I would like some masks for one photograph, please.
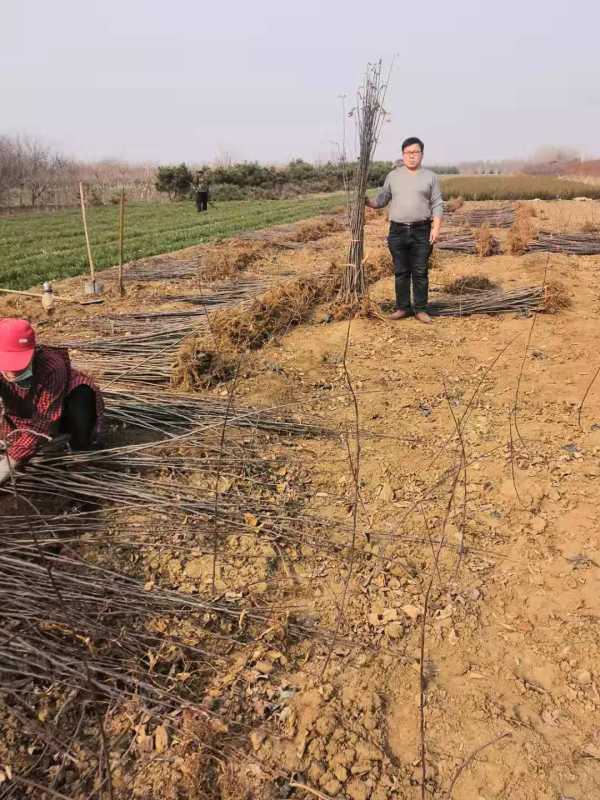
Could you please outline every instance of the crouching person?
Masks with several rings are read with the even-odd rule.
[[[0,439],[6,450],[0,456],[0,485],[10,478],[12,470],[26,463],[45,442],[60,434],[66,434],[74,451],[92,448],[103,426],[104,406],[102,396],[91,378],[71,367],[67,349],[36,344],[35,332],[26,320],[8,318],[0,320],[0,394],[2,413],[0,417]]]

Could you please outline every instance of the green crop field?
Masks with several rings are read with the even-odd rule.
[[[344,207],[346,195],[339,193],[308,196],[284,200],[251,200],[220,202],[210,207],[208,213],[199,214],[192,202],[156,203],[139,202],[128,204],[126,211],[125,262],[278,224],[292,222]],[[24,289],[48,280],[79,275],[88,270],[84,236],[79,209],[74,209],[57,212],[26,212],[0,218],[0,284],[1,288]],[[600,186],[551,177],[518,175],[514,176],[449,176],[441,179],[444,197],[462,196],[469,200],[502,200],[571,198],[577,196],[600,197]],[[118,206],[104,206],[88,209],[88,221],[94,259],[98,268],[116,265],[118,258]]]
[[[210,207],[207,213],[199,214],[191,202],[165,203],[132,203],[126,207],[125,243],[124,254],[126,261],[171,251],[225,237],[278,224],[293,222],[343,207],[345,198],[342,192],[329,195],[303,197],[287,200],[259,200],[222,202]],[[0,218],[0,287],[23,290],[47,280],[78,275],[88,270],[83,229],[79,209],[48,213],[24,213]],[[118,206],[108,206],[88,209],[88,224],[95,263],[98,268],[115,265],[118,260]]]

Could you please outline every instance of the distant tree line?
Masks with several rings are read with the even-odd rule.
[[[216,200],[230,200],[283,198],[312,193],[324,193],[342,190],[346,181],[352,178],[354,163],[331,162],[316,164],[297,159],[282,167],[255,162],[231,163],[202,166],[182,164],[157,167],[153,164],[130,164],[113,160],[106,160],[94,163],[83,163],[70,159],[35,137],[21,136],[7,136],[0,134],[0,209],[49,209],[73,206],[79,202],[79,181],[85,183],[87,200],[90,205],[102,205],[117,201],[123,187],[129,200],[183,199],[192,197],[200,184],[208,182],[212,198]],[[372,164],[369,182],[370,187],[380,186],[394,165],[391,161],[379,161]],[[457,167],[433,167],[439,173],[458,174]]]
[[[192,168],[185,164],[159,166],[156,176],[156,189],[168,195],[170,199],[181,200],[191,196],[199,185],[208,182],[213,200],[240,200],[248,198],[283,198],[301,194],[340,191],[352,177],[354,163],[329,162],[322,164],[312,164],[301,159],[295,159],[285,166],[262,165],[257,162],[245,162],[228,165],[207,166]],[[376,161],[370,166],[369,187],[381,186],[387,174],[394,166],[392,161]],[[459,174],[456,167],[432,166],[433,171],[446,174]]]
[[[11,137],[0,135],[0,208],[13,209],[34,209],[67,207],[79,203],[79,181],[86,185],[86,195],[90,205],[103,205],[115,200],[120,194],[120,189],[125,187],[129,200],[155,200],[160,197],[154,187],[156,165],[133,165],[113,160],[107,160],[95,163],[80,163],[66,157],[34,137],[18,136]]]
[[[12,137],[0,136],[0,205],[10,204],[17,195],[19,202],[17,204],[34,208],[43,205],[51,188],[70,179],[75,168],[74,164],[36,139],[25,137]]]

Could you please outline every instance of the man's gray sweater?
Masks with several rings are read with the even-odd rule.
[[[443,217],[443,201],[438,178],[434,172],[421,168],[415,172],[411,172],[404,166],[399,166],[390,172],[385,179],[384,186],[375,199],[371,201],[372,207],[381,208],[391,203],[389,211],[389,219],[394,222],[409,223],[428,220],[434,217]]]

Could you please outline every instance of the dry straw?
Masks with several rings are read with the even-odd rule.
[[[315,241],[332,233],[343,231],[346,227],[341,217],[333,216],[325,219],[314,222],[305,223],[298,226],[293,238],[298,242],[306,242]]]
[[[544,287],[543,310],[547,313],[555,313],[568,308],[572,305],[571,297],[564,285],[558,282],[547,282]]]
[[[581,227],[581,233],[600,233],[600,224],[592,220],[586,220]]]
[[[245,306],[215,313],[211,318],[210,331],[205,330],[197,336],[187,339],[179,350],[171,382],[175,387],[192,388],[210,386],[230,378],[242,352],[260,348],[270,339],[284,334],[291,328],[306,320],[316,304],[333,298],[339,289],[340,281],[340,271],[332,267],[329,273],[308,276],[276,286]]]
[[[534,218],[538,216],[536,208],[532,205],[528,203],[524,202],[517,202],[514,207],[517,214],[523,217],[530,217]]]
[[[276,286],[252,302],[248,309],[237,309],[216,313],[213,318],[211,328],[219,349],[234,349],[239,352],[257,349],[274,336],[282,335],[290,328],[304,321],[315,304],[330,297],[340,281],[334,271],[324,275],[308,276]]]
[[[470,292],[483,291],[489,291],[498,289],[498,285],[484,275],[478,274],[473,274],[459,277],[445,285],[444,289],[446,293],[453,295],[463,295]]]
[[[531,207],[524,204],[519,204],[516,209],[514,222],[509,231],[507,238],[507,243],[510,253],[514,255],[522,255],[530,249],[530,244],[535,235],[535,229],[532,222]]]
[[[260,348],[271,338],[284,334],[292,327],[306,321],[317,303],[326,303],[336,298],[335,307],[340,308],[339,293],[347,271],[332,263],[328,272],[299,278],[276,286],[244,308],[236,308],[216,313],[212,319],[211,328],[218,350],[241,352]],[[361,263],[365,288],[389,272],[390,268],[389,254],[384,253],[374,256],[371,260],[364,259]]]
[[[487,257],[498,253],[500,249],[498,240],[492,235],[489,223],[485,223],[480,226],[475,235],[475,244],[477,255],[480,257]]]
[[[459,196],[446,201],[444,210],[448,213],[453,213],[459,210],[464,204],[464,198],[461,196]]]
[[[434,247],[430,256],[429,263],[429,270],[432,271],[437,270],[441,270],[443,266],[441,254],[437,247]]]
[[[220,280],[237,276],[252,266],[263,257],[265,248],[264,243],[230,242],[226,248],[218,247],[208,249],[200,256],[200,268],[199,272],[202,279],[207,280]]]
[[[358,301],[340,301],[340,291],[345,275],[345,269],[333,263],[327,272],[306,276],[275,286],[253,301],[238,307],[218,312],[211,316],[210,331],[205,328],[183,342],[179,350],[171,379],[172,386],[189,389],[212,386],[230,378],[241,353],[259,349],[271,339],[283,335],[292,328],[308,320],[317,304],[326,303],[332,319],[347,319],[350,313],[372,318],[382,318],[378,307],[365,297]],[[391,262],[388,252],[382,251],[362,261],[365,287],[391,272]]]

